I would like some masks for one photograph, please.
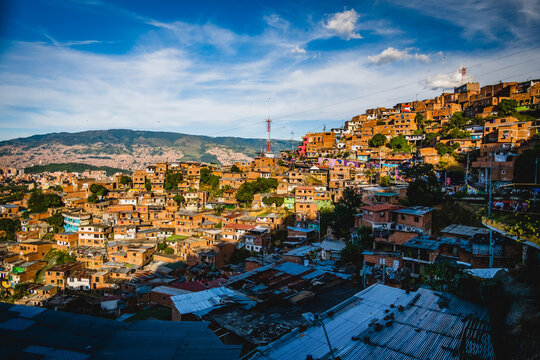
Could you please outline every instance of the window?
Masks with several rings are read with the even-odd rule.
[[[401,220],[405,220],[406,216],[403,214],[401,214]]]
[[[414,222],[419,222],[419,219],[421,219],[417,216],[414,217]]]
[[[380,217],[384,217],[385,216],[385,212],[380,212]]]
[[[501,174],[504,175],[506,174],[506,170],[501,170]]]

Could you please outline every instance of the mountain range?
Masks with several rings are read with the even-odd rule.
[[[97,166],[109,166],[129,170],[140,169],[146,165],[164,161],[198,161],[228,165],[235,161],[250,160],[266,147],[266,140],[262,139],[231,137],[215,137],[192,135],[170,132],[139,131],[122,129],[112,129],[110,130],[96,130],[73,133],[61,132],[13,139],[0,142],[0,165],[22,168],[53,163],[82,163]],[[291,140],[271,140],[272,152],[278,152],[285,149],[291,149]]]

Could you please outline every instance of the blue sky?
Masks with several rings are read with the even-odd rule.
[[[42,133],[117,128],[168,131],[218,136],[265,137],[264,118],[273,118],[273,138],[298,138],[306,132],[338,126],[355,115],[375,106],[393,106],[396,102],[433,97],[461,82],[457,68],[468,67],[467,79],[485,84],[512,80],[521,81],[540,77],[540,2],[535,0],[461,1],[380,0],[376,1],[196,1],[2,0],[0,6],[0,140]]]

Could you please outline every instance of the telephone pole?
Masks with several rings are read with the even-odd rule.
[[[539,157],[536,157],[535,162],[535,178],[534,182],[535,186],[538,184],[538,167]],[[536,207],[537,194],[537,191],[535,187],[534,191],[534,203]]]
[[[468,188],[468,181],[469,165],[469,152],[467,152],[467,160],[466,169],[465,182],[466,192],[469,193],[467,192]]]
[[[490,152],[490,164],[489,189],[488,212],[488,217],[491,217],[492,209],[492,184],[493,162],[493,152]],[[492,231],[490,227],[489,232],[489,245],[490,243],[489,252],[489,268],[493,268],[494,256],[494,241]]]

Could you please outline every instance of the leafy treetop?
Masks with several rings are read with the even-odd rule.
[[[386,137],[382,134],[381,133],[377,133],[370,139],[368,143],[370,147],[380,147],[386,144]]]

